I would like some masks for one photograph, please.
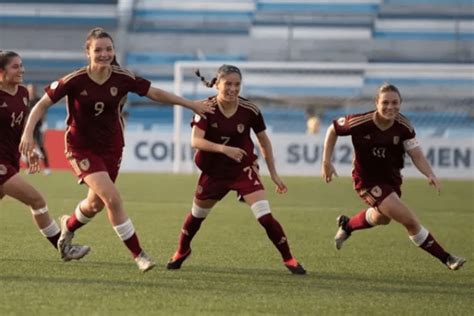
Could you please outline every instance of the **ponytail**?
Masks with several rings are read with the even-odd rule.
[[[206,87],[211,88],[214,86],[217,81],[217,77],[214,77],[210,82],[206,80],[204,76],[201,76],[199,69],[196,69],[195,71],[195,75],[200,78],[200,79],[204,84]]]

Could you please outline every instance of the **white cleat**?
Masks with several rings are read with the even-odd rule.
[[[149,271],[150,270],[157,265],[156,264],[143,250],[138,256],[134,259],[140,271],[145,272]]]
[[[70,245],[65,253],[65,256],[62,257],[62,260],[66,262],[68,261],[75,260],[79,260],[85,256],[89,253],[91,249],[89,246],[77,245]]]
[[[451,270],[457,270],[461,268],[464,264],[466,261],[466,259],[464,258],[453,255],[449,255],[449,256],[446,261],[446,263],[447,267]]]
[[[65,215],[64,215],[59,218],[61,232],[58,241],[57,246],[60,253],[62,259],[66,258],[68,252],[71,247],[71,242],[74,236],[74,233],[69,231],[67,228],[67,222],[70,217],[71,216]]]
[[[348,223],[350,219],[346,216],[344,215],[340,215],[337,219],[338,229],[334,238],[335,242],[335,246],[337,250],[341,249],[344,242],[349,238],[351,234],[346,231],[345,228],[346,224]]]

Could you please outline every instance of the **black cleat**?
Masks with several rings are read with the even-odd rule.
[[[305,275],[306,273],[306,271],[302,265],[295,260],[293,259],[288,262],[284,262],[284,264],[287,268],[292,274],[301,275]]]
[[[345,215],[340,215],[337,219],[338,229],[334,238],[335,242],[336,249],[339,250],[341,249],[344,242],[350,237],[351,233],[346,230],[346,226],[350,219],[350,218]]]
[[[180,255],[177,251],[175,254],[170,260],[167,264],[166,268],[170,270],[175,270],[180,269],[183,262],[189,257],[191,253],[191,249],[189,249],[184,255]]]

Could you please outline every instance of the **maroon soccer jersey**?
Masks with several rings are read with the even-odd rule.
[[[16,94],[12,95],[0,89],[0,161],[9,162],[16,165],[19,161],[20,155],[18,148],[26,119],[28,114],[28,110],[27,106],[28,102],[28,90],[23,86],[18,86]]]
[[[266,129],[263,117],[256,105],[243,98],[239,97],[237,110],[232,116],[227,117],[222,113],[217,105],[217,100],[215,96],[210,99],[216,108],[214,114],[207,113],[205,119],[195,115],[190,126],[195,126],[205,131],[205,139],[215,143],[223,144],[234,147],[238,147],[246,151],[247,155],[239,163],[223,154],[219,153],[207,152],[199,150],[196,154],[195,159],[196,165],[204,172],[212,176],[223,178],[233,177],[241,172],[242,168],[253,165],[257,157],[254,152],[254,145],[250,135],[251,129],[256,134]]]
[[[377,183],[383,183],[396,185],[400,185],[402,181],[400,170],[404,167],[404,161],[405,151],[403,141],[415,138],[415,132],[410,122],[405,116],[398,114],[393,125],[388,129],[383,131],[376,126],[374,122],[375,111],[364,113],[345,116],[333,121],[337,136],[342,136],[351,135],[355,153],[354,162],[354,169],[352,175],[355,183],[356,189],[367,188]]]
[[[123,122],[121,114],[128,92],[133,92],[141,96],[147,95],[150,85],[150,81],[135,76],[130,72],[118,66],[112,66],[110,76],[104,83],[98,84],[89,77],[87,66],[65,76],[61,79],[50,84],[44,89],[54,103],[67,96],[68,115],[67,120],[68,129],[66,135],[66,142],[68,146],[76,150],[87,149],[100,153],[123,147],[124,143],[123,132]]]

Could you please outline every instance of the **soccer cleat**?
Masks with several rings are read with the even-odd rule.
[[[289,260],[284,262],[284,264],[287,268],[292,274],[301,275],[305,275],[306,273],[306,271],[303,266],[296,261],[297,260],[293,258]]]
[[[155,262],[142,250],[140,254],[134,259],[140,271],[145,272],[149,271],[150,270],[154,267],[156,266]]]
[[[183,262],[189,257],[191,253],[191,249],[189,249],[186,253],[182,255],[177,252],[174,255],[167,264],[167,269],[172,270],[180,269]]]
[[[71,242],[74,236],[74,232],[70,232],[67,228],[67,222],[70,217],[71,216],[65,215],[64,215],[59,218],[61,232],[57,244],[58,251],[60,252],[62,260],[63,259],[67,256],[67,253],[71,247]]]
[[[461,268],[464,264],[467,261],[464,258],[453,255],[449,255],[449,256],[446,261],[446,266],[451,270],[457,270]]]
[[[350,218],[345,215],[340,215],[337,219],[338,229],[335,236],[335,245],[337,250],[341,249],[344,242],[345,241],[350,237],[351,233],[347,232],[345,228],[350,219]]]
[[[67,247],[67,251],[65,251],[65,255],[61,259],[66,262],[68,261],[75,260],[79,260],[85,256],[89,253],[91,249],[89,246],[75,245],[71,245]]]

